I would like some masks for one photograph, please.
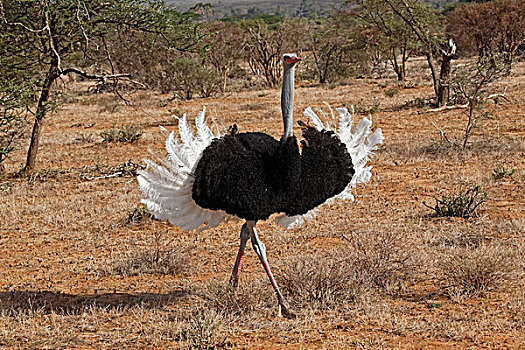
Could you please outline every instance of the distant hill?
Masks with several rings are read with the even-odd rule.
[[[211,13],[211,18],[234,17],[248,17],[260,14],[280,15],[286,17],[314,17],[317,15],[326,15],[335,9],[333,8],[344,1],[342,0],[320,0],[316,1],[310,0],[211,0],[166,0],[166,2],[171,4],[179,11],[186,11],[198,4],[210,4],[212,8]],[[462,0],[422,0],[437,9],[443,8],[449,4],[456,3]]]
[[[178,11],[185,11],[199,3],[210,4],[212,8],[212,17],[216,18],[234,16],[248,16],[260,14],[265,14],[280,15],[288,17],[312,17],[316,15],[323,15],[329,13],[340,0],[322,0],[318,1],[298,0],[280,1],[274,0],[203,0],[165,0],[174,6]]]

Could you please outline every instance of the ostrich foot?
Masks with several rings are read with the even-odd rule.
[[[293,319],[297,317],[297,315],[292,311],[291,311],[290,307],[284,304],[280,303],[279,302],[278,309],[278,317],[283,317],[289,319]]]

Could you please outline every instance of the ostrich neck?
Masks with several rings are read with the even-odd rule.
[[[294,93],[294,78],[295,66],[285,66],[283,74],[283,80],[281,98],[281,107],[283,119],[284,127],[284,131],[282,139],[284,140],[292,136],[293,136],[293,115]]]

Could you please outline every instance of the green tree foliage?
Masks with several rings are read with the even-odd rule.
[[[0,173],[2,172],[4,160],[9,159],[9,154],[18,146],[18,142],[23,135],[27,124],[27,119],[31,114],[31,108],[34,104],[32,84],[25,84],[12,80],[1,78],[0,81]]]
[[[356,41],[352,40],[355,32],[352,29],[353,24],[348,17],[342,16],[338,18],[331,18],[322,22],[310,22],[305,32],[309,33],[306,39],[308,44],[308,49],[312,52],[314,65],[318,82],[322,84],[326,83],[328,79],[333,79],[337,76],[347,76],[345,57],[348,58],[352,57],[352,50]]]
[[[106,60],[112,69],[111,77],[118,78],[113,66],[107,43],[108,39],[125,28],[135,31],[156,34],[172,43],[177,42],[179,50],[190,51],[195,44],[195,31],[178,30],[179,26],[187,24],[184,15],[166,8],[161,1],[135,0],[126,1],[108,0],[32,0],[6,1],[0,0],[0,33],[2,56],[8,57],[0,69],[3,75],[9,78],[23,72],[24,76],[35,81],[38,94],[34,125],[26,163],[24,170],[29,171],[34,168],[43,121],[48,112],[52,95],[52,86],[59,77],[71,73],[81,74],[87,78],[97,78],[76,67],[79,61],[84,62]]]
[[[408,24],[404,21],[382,0],[355,0],[351,2],[355,7],[353,10],[364,24],[370,38],[375,42],[380,54],[389,61],[399,80],[404,80],[406,73],[406,62],[411,55],[420,53],[421,49],[421,43]]]
[[[410,29],[420,42],[426,57],[432,76],[437,105],[442,106],[448,103],[450,84],[451,61],[458,58],[456,51],[456,45],[450,40],[445,45],[440,24],[441,20],[433,9],[429,6],[416,0],[379,0],[391,9],[393,13],[399,17]],[[439,61],[440,68],[438,73],[437,65]]]

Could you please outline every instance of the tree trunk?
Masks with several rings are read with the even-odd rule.
[[[401,64],[398,63],[397,55],[394,46],[391,53],[392,55],[392,66],[397,76],[398,81],[402,81],[405,79],[405,75],[403,57],[402,58]]]
[[[397,73],[397,77],[398,81],[404,81],[405,79],[405,73],[404,69],[400,66],[400,69],[395,73]]]
[[[37,153],[38,152],[40,136],[43,124],[43,119],[45,118],[47,111],[47,104],[50,98],[52,86],[54,82],[58,77],[58,62],[53,59],[47,75],[43,83],[35,115],[35,120],[32,132],[31,140],[27,155],[26,164],[22,170],[23,173],[29,173],[35,168]]]
[[[449,41],[448,46],[446,51],[442,51],[438,93],[437,96],[437,103],[438,107],[447,105],[449,100],[450,93],[451,67],[451,61],[458,58],[458,55],[456,53],[456,46],[451,39]]]
[[[426,57],[431,71],[433,82],[434,90],[436,97],[438,96],[439,92],[439,79],[437,75],[437,70],[435,64],[431,46],[429,45],[427,49]]]
[[[445,55],[442,56],[440,72],[439,87],[437,98],[437,103],[438,107],[446,105],[448,103],[450,94],[450,82],[451,64],[451,60]]]
[[[226,91],[227,79],[229,73],[229,69],[231,68],[227,67],[226,67],[224,71],[223,78],[222,92],[224,93]]]

